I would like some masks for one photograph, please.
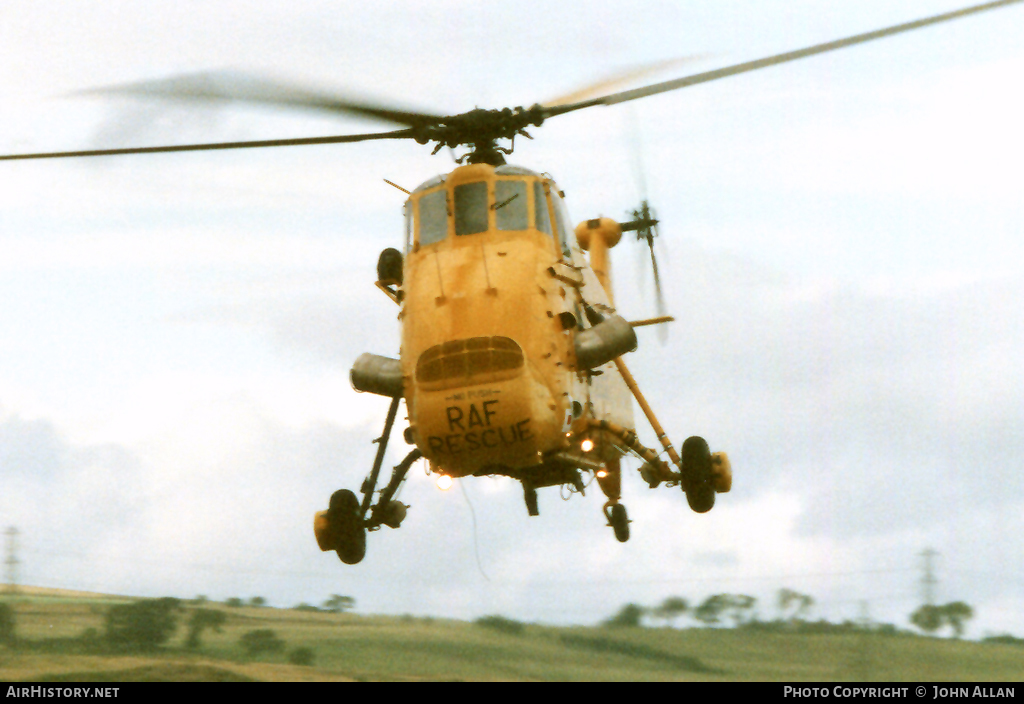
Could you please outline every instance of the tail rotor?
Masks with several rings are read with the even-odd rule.
[[[650,252],[656,300],[657,314],[659,318],[667,316],[664,295],[654,242],[658,235],[657,225],[658,221],[653,210],[645,198],[640,204],[639,208],[630,212],[631,220],[619,225],[623,232],[632,231],[636,232],[637,241],[645,241]],[[663,344],[667,338],[667,331],[663,326],[659,331],[659,339]]]

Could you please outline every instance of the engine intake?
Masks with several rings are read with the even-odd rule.
[[[360,392],[367,392],[394,398],[403,396],[404,392],[401,361],[369,353],[363,353],[355,362],[350,372],[350,380],[353,387]]]

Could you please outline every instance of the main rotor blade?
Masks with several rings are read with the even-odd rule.
[[[414,138],[413,129],[404,129],[390,132],[310,138],[234,142],[148,147],[26,154],[0,155],[0,160],[21,160],[101,156],[148,153],[197,151],[239,149],[284,146],[313,145],[356,142],[372,140]]]
[[[612,94],[598,98],[565,105],[550,107],[545,110],[546,118],[597,105],[612,105],[719,79],[768,67],[878,39],[924,27],[960,18],[985,11],[1018,3],[1024,0],[998,0],[927,18],[837,40],[757,60],[635,89]]]
[[[160,80],[140,82],[81,91],[85,95],[122,95],[204,101],[241,102],[302,108],[370,117],[412,127],[435,124],[443,121],[444,117],[427,113],[404,110],[391,106],[324,93],[282,82],[243,74],[225,72],[183,75]]]
[[[580,102],[592,96],[605,94],[609,91],[628,83],[637,81],[651,74],[680,67],[685,64],[707,58],[711,54],[695,54],[673,59],[667,60],[623,70],[558,97],[541,103],[545,107],[553,107]]]

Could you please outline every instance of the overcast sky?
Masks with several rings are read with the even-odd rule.
[[[967,634],[1024,633],[1024,364],[1024,178],[1023,7],[1016,6],[834,53],[626,104],[560,116],[518,141],[511,162],[554,175],[576,221],[601,215],[623,219],[646,193],[662,221],[659,253],[673,325],[665,346],[647,329],[627,362],[675,442],[698,433],[733,459],[734,487],[708,515],[693,514],[679,489],[648,490],[631,463],[623,484],[633,538],[620,545],[604,522],[598,489],[562,502],[557,487],[540,491],[540,517],[528,517],[519,485],[505,479],[472,478],[442,494],[416,465],[399,497],[412,507],[403,528],[372,533],[365,562],[349,567],[316,547],[311,520],[336,488],[357,489],[371,465],[388,400],[354,393],[347,372],[360,352],[398,355],[396,307],[373,286],[377,253],[401,242],[403,195],[382,179],[410,188],[453,167],[451,155],[407,142],[0,164],[0,525],[20,528],[19,580],[27,584],[150,596],[264,597],[278,607],[351,594],[362,612],[474,618],[488,613],[551,623],[596,623],[629,601],[651,606],[674,594],[695,602],[720,591],[756,595],[761,618],[776,617],[775,593],[785,586],[816,598],[815,616],[838,620],[864,616],[903,626],[922,598],[923,550],[934,549],[938,601],[965,600],[977,609]],[[72,94],[85,89],[197,71],[235,69],[440,113],[540,103],[627,68],[693,55],[702,57],[648,82],[715,68],[955,9],[968,0],[736,0],[618,3],[110,1],[98,4],[3,0],[0,17],[0,153],[341,134],[394,126],[257,107],[197,108]],[[654,314],[650,275],[637,244],[625,240],[613,256],[617,299],[627,319]],[[396,432],[385,467],[395,465],[408,450]]]

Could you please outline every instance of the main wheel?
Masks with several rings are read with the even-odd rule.
[[[625,505],[616,502],[611,508],[610,521],[612,525],[616,539],[620,542],[626,542],[629,538],[629,522]]]
[[[682,487],[686,495],[688,503],[692,510],[699,513],[705,513],[711,510],[715,503],[716,492],[713,483],[711,454],[707,443],[702,437],[692,436],[685,441],[682,448]]]
[[[364,558],[366,549],[366,532],[360,513],[360,502],[352,491],[343,489],[335,492],[331,497],[328,512],[328,517],[337,536],[337,544],[335,550],[340,560],[346,564],[357,564]]]

